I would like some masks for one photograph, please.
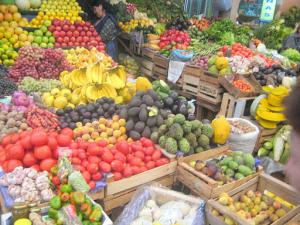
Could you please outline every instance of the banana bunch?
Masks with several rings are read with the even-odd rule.
[[[98,98],[107,97],[113,98],[118,103],[123,103],[123,97],[118,95],[117,90],[125,88],[127,80],[127,75],[124,67],[122,66],[112,67],[112,65],[106,63],[108,62],[100,61],[96,63],[88,66],[84,68],[77,69],[70,72],[65,71],[60,74],[60,79],[63,85],[68,88],[72,90],[76,94],[80,95],[83,101],[90,102],[95,102]]]

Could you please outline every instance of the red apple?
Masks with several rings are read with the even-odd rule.
[[[80,36],[76,38],[76,41],[80,43],[83,41],[83,38]]]
[[[85,43],[89,41],[89,38],[86,36],[83,37],[83,42],[85,42]]]
[[[75,31],[76,29],[77,28],[73,25],[71,25],[70,28],[71,31]]]
[[[55,26],[52,25],[48,27],[48,30],[53,33],[55,30]]]
[[[58,43],[62,43],[63,42],[63,38],[62,37],[58,37],[57,40]]]
[[[63,28],[63,30],[67,32],[68,30],[69,32],[69,25],[64,25]]]
[[[73,32],[73,36],[75,37],[78,37],[80,33],[76,30]]]
[[[56,26],[55,29],[57,31],[61,31],[62,30],[61,26]]]
[[[84,29],[80,26],[79,26],[75,29],[80,32]]]
[[[63,40],[64,38],[64,43],[68,43],[70,39],[68,38],[70,37],[64,36]]]
[[[74,46],[74,44],[71,40],[69,43],[68,41],[68,46]]]
[[[98,34],[96,30],[95,29],[92,33],[93,36],[96,37],[98,36]]]
[[[83,31],[81,31],[80,33],[80,37],[81,35],[82,37],[86,36],[86,33]]]
[[[60,31],[54,31],[53,34],[55,38],[59,37],[60,35]]]
[[[73,35],[72,31],[67,31],[66,35],[67,35],[70,39]]]
[[[91,23],[89,22],[85,22],[85,25],[89,27],[91,26]]]
[[[62,43],[61,46],[63,47],[67,47],[67,44],[66,43]]]
[[[75,41],[77,42],[74,42],[74,46],[80,46],[79,42]]]
[[[88,31],[90,29],[88,27],[84,26],[83,29],[84,31]]]
[[[66,36],[66,32],[62,30],[60,33],[61,38],[62,37],[65,37]]]
[[[76,39],[73,35],[71,38],[70,36],[70,41],[73,42],[77,41],[76,40]]]
[[[52,24],[55,26],[60,26],[61,22],[61,21],[57,19],[53,19]]]
[[[86,34],[88,37],[92,36],[92,32],[88,31],[87,30]]]
[[[80,26],[81,24],[81,22],[79,21],[75,21],[74,24],[76,27]]]
[[[57,48],[61,47],[60,43],[56,42],[55,45],[56,49]]]

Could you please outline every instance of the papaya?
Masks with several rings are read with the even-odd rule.
[[[250,168],[244,165],[240,165],[238,168],[239,173],[240,173],[245,176],[248,176],[252,174],[253,172]]]
[[[226,120],[224,116],[221,116],[221,117],[214,119],[211,124],[212,127],[214,132],[213,137],[214,142],[217,144],[225,144],[228,138],[229,138],[230,132],[230,125],[228,121]]]
[[[263,119],[258,116],[255,117],[255,118],[262,127],[269,129],[275,129],[277,126],[277,122],[273,122],[269,121]]]
[[[281,122],[286,120],[285,115],[281,113],[277,113],[271,112],[259,107],[257,111],[257,116],[258,116],[263,119],[268,121],[275,122]]]

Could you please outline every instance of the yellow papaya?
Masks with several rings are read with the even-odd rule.
[[[266,110],[263,108],[259,107],[256,114],[261,118],[268,121],[275,122],[281,122],[286,120],[286,119],[284,115],[285,114],[279,113],[271,112],[267,110]]]
[[[136,91],[146,91],[150,89],[152,89],[152,85],[150,81],[145,77],[138,77],[136,80]]]
[[[213,139],[216,144],[225,144],[228,138],[229,138],[230,132],[230,125],[228,121],[226,120],[224,116],[220,116],[219,118],[215,118],[212,122],[211,125],[213,129],[214,133],[213,135]]]
[[[275,129],[277,126],[277,122],[273,122],[269,121],[263,119],[258,116],[257,116],[254,118],[258,121],[259,125],[260,125],[265,128],[270,129]]]
[[[278,106],[278,107],[282,106],[282,101],[283,103],[284,96],[277,96],[271,93],[269,94],[267,99],[269,104],[273,106]]]

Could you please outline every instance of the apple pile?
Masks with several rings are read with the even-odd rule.
[[[75,21],[73,25],[69,20],[62,20],[54,19],[51,26],[47,29],[52,32],[55,38],[55,47],[59,48],[60,47],[74,47],[78,46],[85,47],[89,49],[95,47],[98,51],[104,52],[105,46],[101,39],[101,38],[93,26],[90,22]]]
[[[158,45],[159,45],[160,49],[167,49],[167,50],[175,48],[177,49],[181,49],[185,50],[190,45],[191,39],[189,36],[189,34],[187,32],[181,31],[175,29],[171,29],[166,31],[160,36],[160,41]]]
[[[97,142],[89,142],[82,140],[73,143],[69,146],[72,150],[71,161],[75,168],[81,172],[86,181],[92,189],[95,187],[95,181],[100,180],[104,174],[113,173],[114,181],[129,177],[136,174],[141,173],[146,171],[169,163],[169,159],[165,158],[162,154],[161,150],[157,148],[151,140],[146,138],[142,138],[138,141],[132,142],[123,141],[118,141],[113,147],[109,147],[107,142],[104,139]]]

